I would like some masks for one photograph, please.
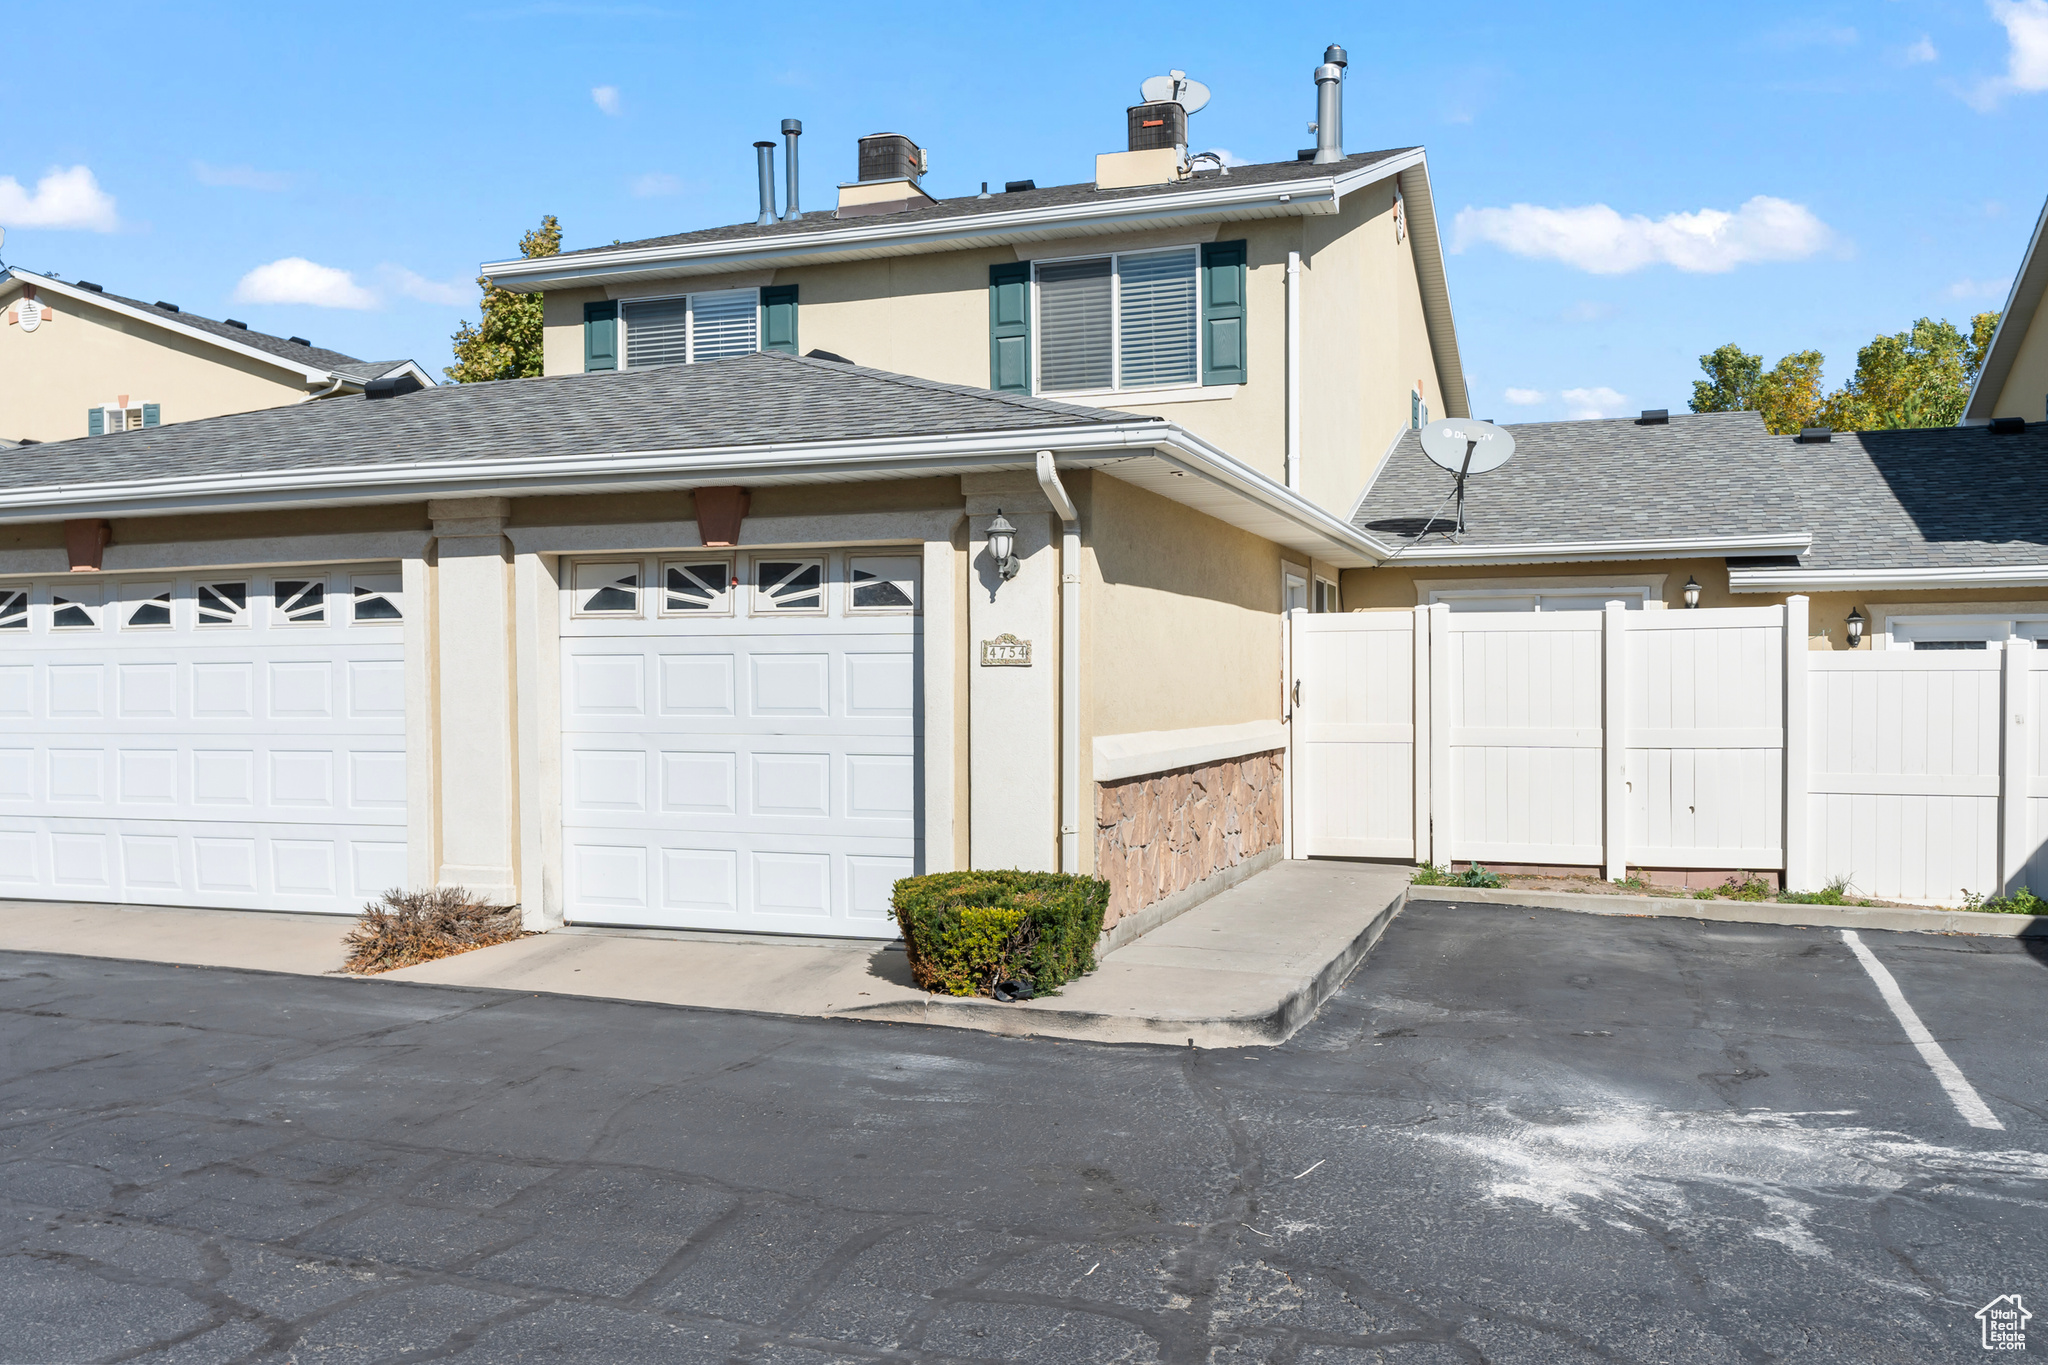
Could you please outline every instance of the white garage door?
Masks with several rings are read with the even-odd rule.
[[[0,586],[0,897],[351,913],[406,877],[404,678],[398,571],[293,569],[146,579],[58,578]]]
[[[566,564],[563,588],[564,844],[567,918],[574,922],[893,938],[887,907],[891,884],[921,868],[918,556],[904,553],[812,553],[611,558]]]

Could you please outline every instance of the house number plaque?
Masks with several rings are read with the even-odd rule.
[[[980,666],[1004,666],[1031,667],[1031,640],[1021,640],[1013,634],[1005,633],[993,639],[980,641]]]

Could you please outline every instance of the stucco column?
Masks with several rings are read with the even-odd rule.
[[[459,884],[503,904],[520,900],[516,867],[519,829],[510,549],[503,532],[510,513],[508,498],[430,500],[428,508],[437,542],[434,624],[435,682],[434,697],[439,853],[435,879],[439,885]]]
[[[968,583],[970,847],[971,867],[1058,871],[1058,555],[1056,519],[1033,473],[966,475],[962,480],[970,526]],[[1016,529],[1015,552],[1021,562],[1017,577],[1004,582],[987,550],[988,527],[999,510]],[[1031,644],[1029,667],[982,664],[982,643],[1006,634]]]

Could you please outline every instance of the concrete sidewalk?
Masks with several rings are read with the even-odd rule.
[[[572,927],[367,978],[770,1013],[934,1024],[1002,1033],[1116,1042],[1143,1041],[1216,1047],[1278,1042],[1296,1031],[1345,980],[1400,906],[1409,874],[1405,868],[1358,863],[1285,861],[1221,893],[1103,958],[1097,971],[1065,986],[1058,996],[1011,1004],[927,995],[913,986],[901,944]],[[0,948],[308,974],[327,974],[339,968],[344,920],[321,916],[15,902],[0,904]]]

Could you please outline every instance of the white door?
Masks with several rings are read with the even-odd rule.
[[[922,868],[919,558],[914,552],[808,552],[607,557],[565,563],[562,595],[563,803],[566,918],[572,922],[888,938],[897,932],[887,913],[891,885]]]
[[[388,568],[299,568],[146,578],[58,577],[0,587],[0,897],[349,913],[406,878],[404,674],[399,573]]]

